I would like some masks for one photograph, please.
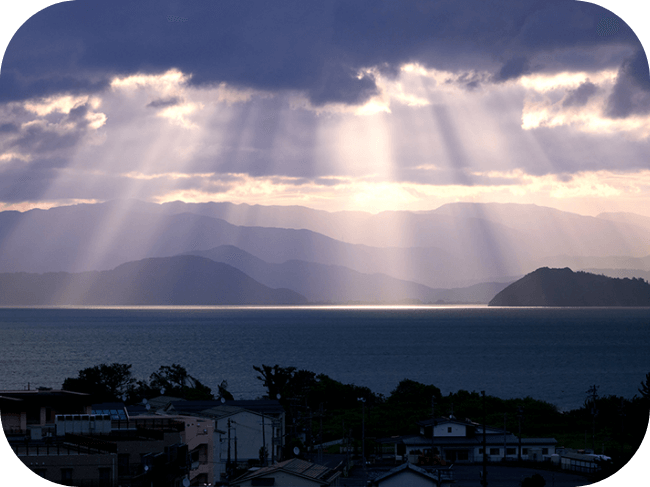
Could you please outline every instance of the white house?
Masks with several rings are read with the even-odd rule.
[[[403,436],[381,440],[383,444],[393,444],[396,457],[403,455],[415,462],[419,453],[432,448],[446,463],[470,463],[481,462],[483,458],[483,432],[484,426],[467,420],[463,421],[445,417],[420,421],[420,435]],[[517,460],[519,456],[519,449],[521,444],[521,458],[525,460],[544,461],[554,454],[557,441],[553,438],[524,438],[520,439],[506,430],[485,426],[487,460],[491,462],[506,460]],[[433,438],[431,434],[433,428]]]

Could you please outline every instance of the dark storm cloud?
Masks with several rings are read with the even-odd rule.
[[[20,136],[12,142],[9,146],[26,150],[32,153],[41,153],[70,148],[76,145],[81,135],[79,132],[65,133],[61,133],[51,130],[39,125],[31,125],[22,130]]]
[[[206,85],[222,82],[273,91],[301,90],[317,105],[329,103],[361,104],[377,92],[375,81],[371,76],[356,77],[360,69],[377,65],[383,74],[396,75],[399,64],[416,61],[428,66],[460,72],[488,68],[499,82],[542,67],[529,63],[532,54],[560,49],[624,44],[638,46],[638,40],[624,22],[617,22],[617,30],[603,37],[599,21],[613,15],[596,5],[571,0],[538,2],[516,0],[496,1],[477,0],[453,1],[328,1],[320,2],[286,1],[221,0],[216,2],[114,1],[93,2],[80,0],[54,5],[36,15],[20,28],[7,48],[0,79],[0,101],[17,100],[61,92],[91,92],[104,89],[113,75],[140,72],[157,73],[174,67],[192,75],[191,84]],[[543,69],[566,69],[572,66],[561,60],[545,65]],[[588,54],[582,62],[595,65],[603,62]],[[478,86],[476,80],[467,82],[469,88]],[[169,22],[171,17],[184,22]]]
[[[378,93],[378,89],[372,76],[365,76],[357,78],[353,69],[343,70],[335,69],[323,77],[321,87],[315,87],[311,93],[311,100],[316,106],[320,106],[332,101],[336,101],[346,104],[354,105],[362,103]]]
[[[587,80],[574,90],[570,90],[567,95],[563,102],[563,106],[574,106],[579,107],[583,106],[588,102],[589,98],[593,95],[598,91],[598,87],[594,84]]]
[[[16,124],[12,123],[3,123],[5,124],[0,124],[0,133],[12,133],[17,132],[19,128]]]
[[[523,75],[528,74],[531,72],[529,60],[524,57],[517,57],[507,61],[493,77],[493,82],[503,82],[512,79],[516,79]]]
[[[648,62],[646,55],[642,49],[639,49],[634,56],[625,60],[619,69],[616,83],[610,96],[607,101],[607,105],[605,111],[605,115],[614,119],[627,117],[631,115],[650,113],[650,78]]]
[[[18,136],[9,143],[9,147],[16,147],[34,153],[50,153],[56,151],[60,151],[74,147],[77,143],[86,133],[88,129],[89,122],[86,117],[88,110],[88,105],[84,104],[74,108],[66,115],[58,115],[59,118],[58,123],[50,124],[42,123],[30,124],[22,128],[18,132]],[[72,128],[67,127],[72,124]]]

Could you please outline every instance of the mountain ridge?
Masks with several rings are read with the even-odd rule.
[[[62,272],[41,274],[17,273],[0,273],[0,305],[159,305],[286,305],[307,304],[307,298],[289,289],[272,289],[258,282],[232,266],[196,256],[175,256],[164,258],[149,258],[138,261],[125,263],[109,271],[93,271],[75,274]]]
[[[650,284],[642,279],[612,278],[580,271],[574,273],[570,268],[554,269],[544,267],[536,270],[508,286],[495,296],[487,305],[492,306],[555,306],[572,307],[595,306],[650,306]]]

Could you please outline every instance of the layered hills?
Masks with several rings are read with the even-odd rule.
[[[226,203],[150,203],[128,200],[21,212],[0,211],[0,272],[41,274],[60,273],[76,274],[112,270],[123,264],[150,259],[192,254],[230,265],[268,288],[288,288],[317,303],[374,302],[446,302],[485,303],[507,284],[540,267],[568,267],[578,270],[593,269],[616,278],[650,273],[650,257],[647,243],[650,239],[650,219],[638,215],[609,213],[591,217],[533,205],[456,203],[425,212],[392,211],[375,214],[360,212],[330,212],[295,206],[256,206]]]
[[[39,274],[21,273],[0,273],[0,305],[198,305],[291,305],[308,303],[306,297],[287,289],[273,289],[263,285],[231,266],[195,256],[177,256],[166,258],[151,258],[123,264],[110,271],[98,271],[72,274],[63,272]]]
[[[570,268],[556,269],[545,267],[536,270],[508,286],[500,292],[489,302],[489,306],[570,306],[574,307],[591,306],[650,306],[650,284],[641,278],[615,278],[583,272],[573,272]]]

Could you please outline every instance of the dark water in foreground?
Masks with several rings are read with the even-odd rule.
[[[479,391],[505,398],[530,396],[553,403],[563,410],[581,406],[591,385],[597,384],[601,395],[615,394],[631,398],[650,369],[650,308],[509,309],[480,307],[422,308],[108,308],[0,309],[0,390],[44,386],[59,388],[64,378],[77,375],[78,370],[102,363],[129,363],[136,378],[146,378],[161,365],[181,364],[194,376],[214,389],[225,378],[235,398],[253,398],[265,392],[252,367],[260,364],[292,366],[326,374],[342,382],[363,385],[387,396],[404,377],[439,387],[444,394],[462,389]]]

